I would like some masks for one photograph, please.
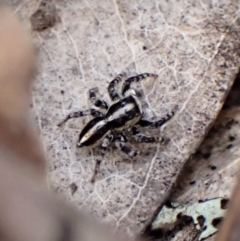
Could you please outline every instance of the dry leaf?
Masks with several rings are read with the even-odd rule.
[[[172,2],[154,1],[135,2],[125,1],[64,1],[55,1],[58,16],[62,21],[42,32],[33,33],[39,50],[40,70],[34,89],[33,110],[48,156],[51,161],[49,169],[49,183],[52,189],[56,189],[80,208],[90,210],[99,219],[123,230],[130,235],[138,234],[150,220],[155,210],[166,198],[187,159],[194,153],[215,119],[232,84],[239,67],[239,23],[238,19],[239,3],[232,1],[221,3],[176,1]],[[89,119],[85,118],[71,121],[63,128],[58,128],[57,124],[71,111],[88,109],[90,105],[87,99],[87,90],[98,85],[100,94],[109,102],[107,87],[110,80],[120,73],[131,76],[146,72],[157,73],[159,77],[150,89],[148,84],[145,89],[146,99],[154,117],[159,118],[166,114],[177,104],[179,108],[173,119],[160,131],[153,132],[154,135],[161,135],[171,140],[165,148],[154,145],[129,143],[134,149],[143,151],[135,160],[131,160],[115,149],[108,152],[102,163],[96,184],[93,186],[90,182],[96,159],[88,150],[76,148],[78,134]],[[30,29],[30,17],[37,9],[33,3],[23,0],[12,5]],[[72,192],[73,184],[77,190]]]

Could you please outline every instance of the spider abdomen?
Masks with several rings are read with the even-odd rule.
[[[107,133],[109,130],[108,124],[107,126],[104,118],[102,117],[96,117],[92,120],[85,126],[80,134],[78,143],[77,144],[78,147],[87,146],[93,146],[97,144]]]

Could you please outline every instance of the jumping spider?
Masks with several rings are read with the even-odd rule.
[[[103,157],[108,146],[113,142],[119,149],[130,157],[136,156],[139,152],[132,149],[126,145],[127,139],[123,131],[130,130],[134,138],[139,142],[151,143],[162,142],[164,138],[158,138],[150,136],[147,136],[140,132],[136,126],[154,128],[158,128],[171,119],[175,112],[176,108],[159,120],[154,122],[144,119],[144,115],[141,102],[139,99],[135,90],[130,87],[133,82],[138,82],[143,79],[150,77],[157,78],[158,75],[149,73],[145,73],[132,77],[131,77],[124,81],[121,92],[121,96],[118,92],[117,86],[122,80],[122,75],[118,76],[109,83],[108,90],[109,95],[113,103],[109,108],[108,104],[104,101],[96,97],[97,88],[93,88],[89,90],[89,98],[92,104],[101,109],[105,110],[105,113],[95,109],[90,109],[83,111],[79,111],[71,113],[57,126],[61,126],[70,119],[90,115],[94,118],[87,123],[80,133],[77,145],[79,148],[84,146],[91,147],[100,143],[100,150]],[[97,160],[93,176],[91,181],[94,182],[100,166],[101,160]]]

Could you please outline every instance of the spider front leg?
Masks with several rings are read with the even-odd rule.
[[[117,89],[117,85],[122,81],[122,76],[121,74],[119,75],[109,83],[108,90],[109,95],[112,101],[115,101],[120,99],[120,96]]]
[[[89,99],[94,106],[95,104],[95,106],[100,108],[103,109],[107,110],[108,109],[108,105],[105,101],[98,98],[97,99],[96,93],[98,92],[98,88],[96,87],[91,89],[90,89],[88,93]]]
[[[145,74],[136,75],[138,76],[131,77],[128,79],[124,81],[122,88],[122,95],[124,96],[126,92],[130,89],[132,83],[135,82],[139,82],[139,81],[144,79],[148,77],[152,77],[157,78],[158,76],[157,74],[147,73],[143,73]]]
[[[127,140],[126,136],[122,133],[118,133],[117,136],[115,136],[114,140],[115,144],[121,151],[127,155],[132,158],[133,157],[137,156],[140,152],[138,151],[132,150],[131,147],[130,147],[125,144],[127,141]]]
[[[81,111],[73,112],[67,115],[67,116],[63,121],[58,124],[58,127],[60,127],[64,124],[69,120],[73,118],[77,118],[90,115],[94,117],[104,117],[104,114],[101,112],[97,110],[93,109],[87,109],[89,110]]]
[[[139,142],[146,143],[159,143],[163,144],[164,142],[164,138],[158,138],[151,136],[147,136],[144,134],[140,132],[140,130],[135,127],[132,127],[132,133],[135,140]]]
[[[178,106],[176,105],[173,110],[169,113],[167,114],[159,120],[157,121],[151,121],[143,119],[142,119],[136,124],[139,125],[142,127],[157,128],[159,128],[160,127],[168,121],[173,117],[175,113],[178,108]]]
[[[103,140],[102,143],[99,148],[100,149],[100,153],[102,157],[104,157],[107,149],[108,147],[111,143],[113,139],[113,135],[111,133],[107,135],[106,136]],[[99,173],[100,167],[102,160],[98,159],[96,161],[94,170],[93,175],[91,179],[91,182],[94,183],[96,179],[97,174]]]

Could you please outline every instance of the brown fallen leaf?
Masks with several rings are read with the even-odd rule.
[[[97,2],[61,1],[55,2],[58,15],[61,19],[61,23],[40,33],[33,32],[39,51],[41,70],[34,87],[33,104],[33,112],[49,157],[51,161],[49,168],[49,184],[52,189],[62,193],[65,198],[71,200],[80,208],[88,209],[99,219],[123,230],[131,236],[139,233],[150,221],[154,212],[168,196],[183,166],[190,156],[194,153],[213,123],[220,109],[238,71],[239,59],[237,36],[239,25],[237,19],[240,5],[230,0],[223,4],[203,2],[155,2],[109,1]],[[103,159],[95,185],[94,187],[90,181],[97,156],[85,149],[76,149],[76,143],[79,134],[88,118],[73,120],[62,128],[58,128],[57,124],[63,120],[68,113],[77,110],[85,110],[91,106],[86,94],[90,88],[98,86],[100,96],[110,103],[107,91],[108,82],[121,72],[128,77],[145,72],[155,73],[159,76],[151,88],[145,89],[146,101],[150,108],[149,117],[160,118],[166,114],[177,104],[179,109],[173,119],[159,131],[141,130],[147,134],[166,137],[170,140],[167,146],[163,148],[156,145],[138,144],[130,141],[129,146],[137,150],[141,150],[141,154],[133,161],[114,148],[108,152]],[[17,13],[26,21],[35,11],[29,2],[21,0],[22,8]],[[237,29],[232,35],[229,26],[233,26]],[[73,183],[77,190],[72,196],[72,187]],[[19,5],[15,4],[15,9],[19,9]]]
[[[49,183],[51,188],[63,194],[65,198],[71,200],[81,209],[88,209],[100,220],[119,228],[131,236],[139,233],[152,219],[152,215],[168,196],[184,164],[196,150],[216,118],[231,87],[239,68],[239,23],[238,19],[239,3],[230,0],[221,4],[217,1],[213,3],[203,2],[174,2],[152,1],[137,2],[127,1],[88,1],[82,2],[74,1],[55,1],[57,12],[62,22],[44,31],[32,33],[39,50],[41,70],[34,87],[33,104],[33,112],[51,163],[49,167]],[[170,143],[163,147],[129,141],[129,146],[142,152],[135,160],[130,159],[113,147],[104,157],[94,187],[90,181],[97,156],[85,149],[77,149],[76,144],[79,133],[89,119],[85,118],[73,120],[62,128],[57,126],[71,111],[84,110],[91,106],[87,98],[88,89],[98,86],[100,97],[110,102],[107,91],[108,84],[118,73],[125,73],[126,78],[144,72],[157,73],[158,77],[151,88],[147,84],[145,89],[145,101],[151,109],[146,117],[158,119],[165,115],[178,105],[179,109],[172,120],[159,131],[141,130],[146,134],[168,138]],[[24,21],[29,24],[29,18],[34,12],[30,2],[22,0],[13,6]],[[77,190],[72,193],[72,182]]]

